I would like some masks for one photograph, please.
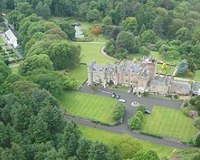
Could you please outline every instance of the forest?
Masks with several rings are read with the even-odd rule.
[[[77,85],[75,80],[65,78],[57,71],[65,69],[71,69],[77,67],[80,61],[80,52],[81,48],[70,43],[75,40],[75,31],[73,25],[67,22],[63,21],[57,23],[51,20],[52,17],[73,17],[80,21],[86,21],[100,28],[97,34],[102,33],[107,39],[105,50],[108,54],[118,59],[123,59],[130,55],[138,53],[145,55],[149,55],[151,51],[158,51],[165,57],[179,58],[187,60],[188,68],[190,72],[200,69],[200,0],[125,0],[121,1],[117,0],[11,0],[0,0],[0,13],[6,12],[9,23],[13,25],[18,34],[18,41],[23,51],[26,58],[19,66],[19,74],[12,73],[4,60],[0,57],[0,155],[2,160],[21,160],[30,159],[39,160],[43,159],[54,160],[62,160],[66,159],[71,160],[121,160],[123,158],[117,146],[107,145],[99,141],[93,142],[82,137],[77,124],[66,120],[57,98],[63,94],[65,90],[71,90],[75,89]],[[154,151],[150,150],[147,152],[139,152],[135,151],[135,156],[131,160],[159,160],[158,154]],[[5,21],[1,16],[0,21]]]

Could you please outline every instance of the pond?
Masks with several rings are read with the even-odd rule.
[[[84,38],[84,35],[82,31],[81,30],[80,24],[78,27],[76,24],[75,29],[76,32],[75,33],[75,38]]]

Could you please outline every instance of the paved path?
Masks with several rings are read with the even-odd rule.
[[[67,115],[66,114],[66,118],[80,124],[87,125],[87,126],[102,129],[108,131],[117,133],[122,134],[127,134],[136,138],[143,140],[149,141],[153,143],[164,145],[171,147],[183,149],[191,146],[187,145],[180,143],[180,142],[168,139],[162,139],[142,134],[136,131],[132,131],[128,129],[127,124],[128,118],[132,116],[135,110],[135,107],[132,107],[131,104],[132,101],[136,101],[147,106],[148,111],[149,110],[153,110],[152,109],[154,105],[159,105],[165,107],[178,109],[181,105],[182,103],[180,102],[167,99],[160,98],[154,97],[140,97],[140,98],[131,94],[125,92],[115,91],[115,93],[119,94],[122,98],[126,100],[126,104],[125,102],[124,104],[126,108],[126,114],[125,116],[122,124],[115,126],[109,126],[98,124],[89,120],[82,118],[78,117],[74,117]],[[111,97],[113,91],[110,89],[101,88],[97,88],[97,92],[92,92],[91,88],[85,84],[80,88],[80,92],[81,92],[103,96]]]
[[[73,117],[68,115],[65,115],[65,117],[67,120],[71,120],[77,123],[91,127],[96,128],[97,128],[111,132],[117,133],[120,134],[127,134],[135,138],[151,142],[157,144],[164,145],[170,147],[181,149],[184,149],[190,147],[189,145],[182,144],[182,143],[166,139],[155,138],[155,137],[150,136],[142,134],[141,133],[132,131],[128,129],[128,128],[124,123],[116,126],[109,126],[103,125],[93,122],[89,121],[89,120],[77,117]]]

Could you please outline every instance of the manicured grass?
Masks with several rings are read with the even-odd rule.
[[[87,65],[80,65],[75,68],[69,71],[64,71],[63,74],[65,76],[68,78],[73,79],[75,79],[77,83],[77,88],[79,88],[87,79],[87,74],[88,76],[87,69]]]
[[[168,147],[155,144],[151,143],[147,141],[139,140],[128,135],[124,134],[118,134],[101,130],[100,129],[92,128],[81,125],[79,127],[85,138],[90,139],[94,141],[99,140],[97,141],[101,141],[109,145],[117,145],[120,149],[124,158],[128,155],[130,155],[134,156],[135,152],[139,151],[144,150],[146,151],[151,149],[156,151],[160,157],[166,156],[169,157],[175,149]]]
[[[200,81],[200,70],[197,70],[195,73],[194,81],[195,80],[196,81]]]
[[[153,109],[152,114],[147,116],[145,116],[145,119],[144,124],[142,130],[143,131],[147,133],[164,136],[165,137],[172,138],[180,140],[187,142],[192,138],[193,138],[198,131],[192,124],[192,120],[184,115],[181,111],[176,109],[172,109],[156,106]]]
[[[80,45],[81,47],[81,62],[86,63],[88,63],[95,60],[96,62],[101,64],[105,64],[109,62],[110,63],[114,63],[115,61],[114,59],[106,56],[101,53],[101,52],[102,47],[103,49],[104,43],[96,44],[87,43],[81,42],[83,43],[75,43],[73,44]]]
[[[114,99],[109,98],[101,96],[91,95],[93,94],[87,94],[79,92],[66,92],[60,99],[61,104],[64,110],[65,108],[66,112],[72,115],[78,116],[89,119],[112,125],[113,124],[116,122],[113,119],[114,106],[117,104],[117,101]]]
[[[151,51],[150,55],[149,56],[153,57],[159,61],[161,61],[165,63],[174,64],[176,64],[180,62],[180,57],[174,58],[173,55],[168,55],[168,57],[164,58],[162,54],[159,54],[159,52]],[[144,55],[140,53],[136,53],[138,54],[132,54],[128,55],[129,58],[134,59],[141,59]]]
[[[175,67],[173,66],[169,66],[168,64],[166,70],[163,70],[162,68],[162,64],[157,64],[156,68],[157,66],[157,73],[165,74],[170,75],[172,75],[175,69]]]

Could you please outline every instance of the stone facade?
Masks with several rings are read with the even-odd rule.
[[[156,60],[152,58],[147,57],[149,58],[144,57],[141,61],[140,63],[136,63],[130,62],[130,61],[119,64],[111,64],[103,65],[97,64],[94,62],[90,63],[88,67],[88,85],[92,85],[95,83],[105,86],[108,84],[110,84],[130,87],[133,93],[140,93],[149,92],[153,94],[167,95],[172,94],[187,95],[189,94],[191,90],[191,86],[189,83],[185,82],[181,82],[175,81],[172,77],[159,75],[160,74],[156,74]]]

